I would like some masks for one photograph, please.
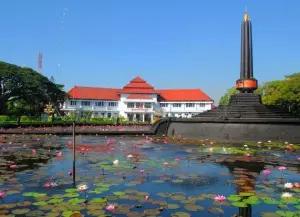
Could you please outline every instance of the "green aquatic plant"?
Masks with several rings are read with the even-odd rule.
[[[27,197],[31,197],[38,198],[47,196],[48,195],[44,193],[34,192],[26,192],[22,194],[23,196]]]
[[[49,204],[45,201],[37,201],[39,202],[34,202],[33,205],[38,206],[45,206]]]
[[[227,198],[231,203],[231,205],[238,207],[248,207],[250,205],[255,205],[259,203],[260,201],[260,199],[252,192],[241,192],[240,194],[236,195],[234,194],[227,197]]]
[[[69,200],[68,199],[68,203],[72,204],[70,205],[75,205],[85,202],[85,199],[79,198],[73,198]]]

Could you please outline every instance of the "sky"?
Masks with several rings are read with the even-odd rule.
[[[244,11],[247,10],[251,17],[253,30],[254,76],[261,83],[277,79],[282,79],[286,75],[300,71],[300,0],[294,0],[153,0],[1,0],[0,27],[0,60],[26,67],[37,68],[37,57],[39,52],[43,52],[43,74],[48,77],[53,76],[56,82],[65,85],[65,90],[69,90],[73,85],[108,87],[122,87],[138,74],[157,88],[200,88],[217,102],[227,89],[233,86],[239,76],[240,62],[240,27]]]

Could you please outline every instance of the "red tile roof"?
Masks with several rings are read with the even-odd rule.
[[[121,93],[155,93],[154,87],[141,78],[141,77],[138,76],[133,79],[126,85],[125,85],[121,91]]]
[[[164,90],[157,90],[161,98],[160,101],[212,101],[212,99],[200,89],[166,89]]]
[[[200,89],[175,89],[155,90],[154,87],[147,83],[146,81],[139,77],[136,77],[121,89],[113,88],[84,87],[80,86],[76,86],[71,89],[68,94],[71,99],[83,99],[106,100],[113,100],[118,101],[120,98],[120,94],[129,94],[128,99],[150,99],[149,94],[155,93],[159,95],[159,100],[162,101],[214,101]]]
[[[104,100],[114,100],[118,101],[120,98],[119,93],[120,89],[110,88],[104,88],[92,87],[88,87],[74,86],[68,93],[69,97],[73,99],[85,99]]]

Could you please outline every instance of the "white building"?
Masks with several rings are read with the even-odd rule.
[[[113,88],[87,87],[75,86],[68,93],[68,98],[63,105],[63,109],[66,113],[73,112],[91,112],[94,117],[114,117],[121,116],[126,118],[131,121],[137,121],[150,122],[153,120],[154,114],[161,114],[162,116],[175,117],[192,117],[192,116],[211,109],[212,107],[213,101],[209,96],[199,89],[170,89],[160,90],[156,89],[140,77],[136,77],[121,89]]]

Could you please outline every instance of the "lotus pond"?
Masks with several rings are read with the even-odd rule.
[[[269,141],[247,144],[220,144],[207,140],[201,141],[194,144],[188,143],[184,144],[163,138],[137,137],[76,136],[76,159],[76,184],[74,188],[72,181],[72,144],[71,137],[65,136],[51,136],[1,135],[0,143],[0,216],[54,216],[126,216],[137,217],[146,216],[179,217],[198,216],[211,217],[215,216],[292,217],[300,216],[300,156],[299,145],[284,143],[273,143]]]

